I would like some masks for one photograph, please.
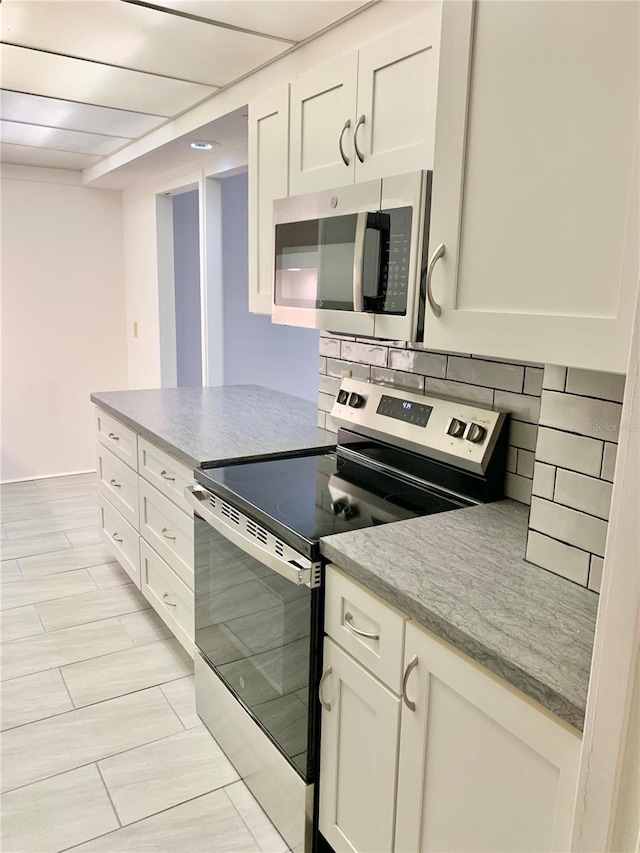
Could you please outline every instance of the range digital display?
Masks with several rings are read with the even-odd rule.
[[[417,425],[422,427],[426,426],[433,409],[433,407],[411,401],[385,395],[383,395],[376,411],[379,414]]]

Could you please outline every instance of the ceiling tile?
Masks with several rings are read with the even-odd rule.
[[[297,0],[293,2],[288,0],[215,0],[152,0],[157,5],[206,18],[231,25],[299,42],[339,20],[346,15],[367,4],[368,0]]]
[[[224,85],[275,57],[289,47],[286,43],[168,14],[164,12],[114,0],[95,0],[88,2],[73,0],[5,0],[2,4],[2,37],[4,41],[128,68],[214,86]]]
[[[89,105],[61,99],[49,98],[11,91],[0,91],[0,118],[9,121],[30,123],[81,131],[133,138],[137,137],[149,131],[166,121],[165,117]]]
[[[14,122],[0,121],[0,141],[6,143],[91,154],[104,156],[113,152],[131,141],[129,138],[123,138],[48,127],[34,124],[25,124]]]
[[[172,116],[194,105],[216,91],[213,87],[170,80],[160,77],[30,50],[3,44],[0,48],[0,66],[2,70],[2,86],[6,89],[127,110],[165,116]]]
[[[68,169],[80,171],[93,165],[101,159],[99,156],[64,151],[50,150],[40,148],[26,147],[10,144],[0,144],[0,162],[21,165]]]

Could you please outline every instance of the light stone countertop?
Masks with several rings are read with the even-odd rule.
[[[422,625],[426,627],[577,728],[583,727],[599,595],[524,561],[529,507],[510,500],[478,506],[331,536],[321,540],[321,552],[347,573]]]
[[[336,437],[333,433],[317,428],[317,405],[306,400],[256,385],[237,385],[214,387],[116,391],[91,394],[91,401],[149,440],[162,448],[192,468],[220,466],[234,462],[273,457],[285,453],[327,449],[335,446]]]

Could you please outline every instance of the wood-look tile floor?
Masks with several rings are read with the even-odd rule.
[[[0,597],[1,729],[1,844],[2,853],[56,853],[60,851],[153,851],[157,853],[284,853],[287,847],[196,714],[192,661],[99,539],[95,473],[0,486],[0,548],[2,552]]]

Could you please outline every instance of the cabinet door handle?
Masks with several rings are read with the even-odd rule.
[[[364,155],[360,149],[358,143],[358,132],[360,127],[365,124],[365,114],[362,114],[358,120],[354,130],[354,139],[353,137],[355,151],[358,158],[361,163],[364,162]]]
[[[112,478],[110,481],[110,485],[114,487],[115,488],[120,488],[123,486],[114,479]]]
[[[352,621],[353,618],[351,613],[347,612],[344,616],[344,623],[349,630],[353,633],[361,637],[374,640],[379,640],[380,638],[379,634],[364,631],[360,629],[356,628]]]
[[[168,475],[166,470],[162,470],[159,475],[165,480],[174,482],[176,478]]]
[[[120,437],[116,434],[112,432],[111,431],[108,435],[109,439],[116,441],[120,441]]]
[[[163,601],[165,605],[173,607],[177,607],[177,603],[170,602],[168,599],[169,599],[169,593],[164,593],[163,596]]]
[[[441,307],[435,300],[432,293],[432,277],[434,268],[437,262],[445,253],[445,248],[444,244],[440,244],[436,249],[430,259],[427,270],[426,281],[427,299],[432,312],[438,319],[441,315]]]
[[[118,543],[122,543],[123,541],[123,539],[118,536],[117,532],[116,532],[112,535],[112,539]]]
[[[351,127],[351,121],[349,118],[345,123],[340,134],[339,139],[339,148],[342,159],[345,165],[349,166],[350,162],[349,157],[345,154],[343,146],[343,138],[346,131],[348,129]]]
[[[162,535],[167,539],[171,540],[175,540],[176,536],[168,533],[169,528],[165,527],[164,526],[161,530]]]
[[[405,704],[410,711],[415,711],[416,707],[415,702],[409,699],[407,693],[407,683],[410,675],[413,670],[418,664],[418,658],[415,654],[407,665],[403,678],[402,687],[402,697]]]
[[[326,680],[332,673],[332,667],[328,666],[323,674],[319,684],[318,690],[318,694],[319,700],[323,708],[327,711],[331,711],[331,704],[323,699],[322,693],[324,684]]]

